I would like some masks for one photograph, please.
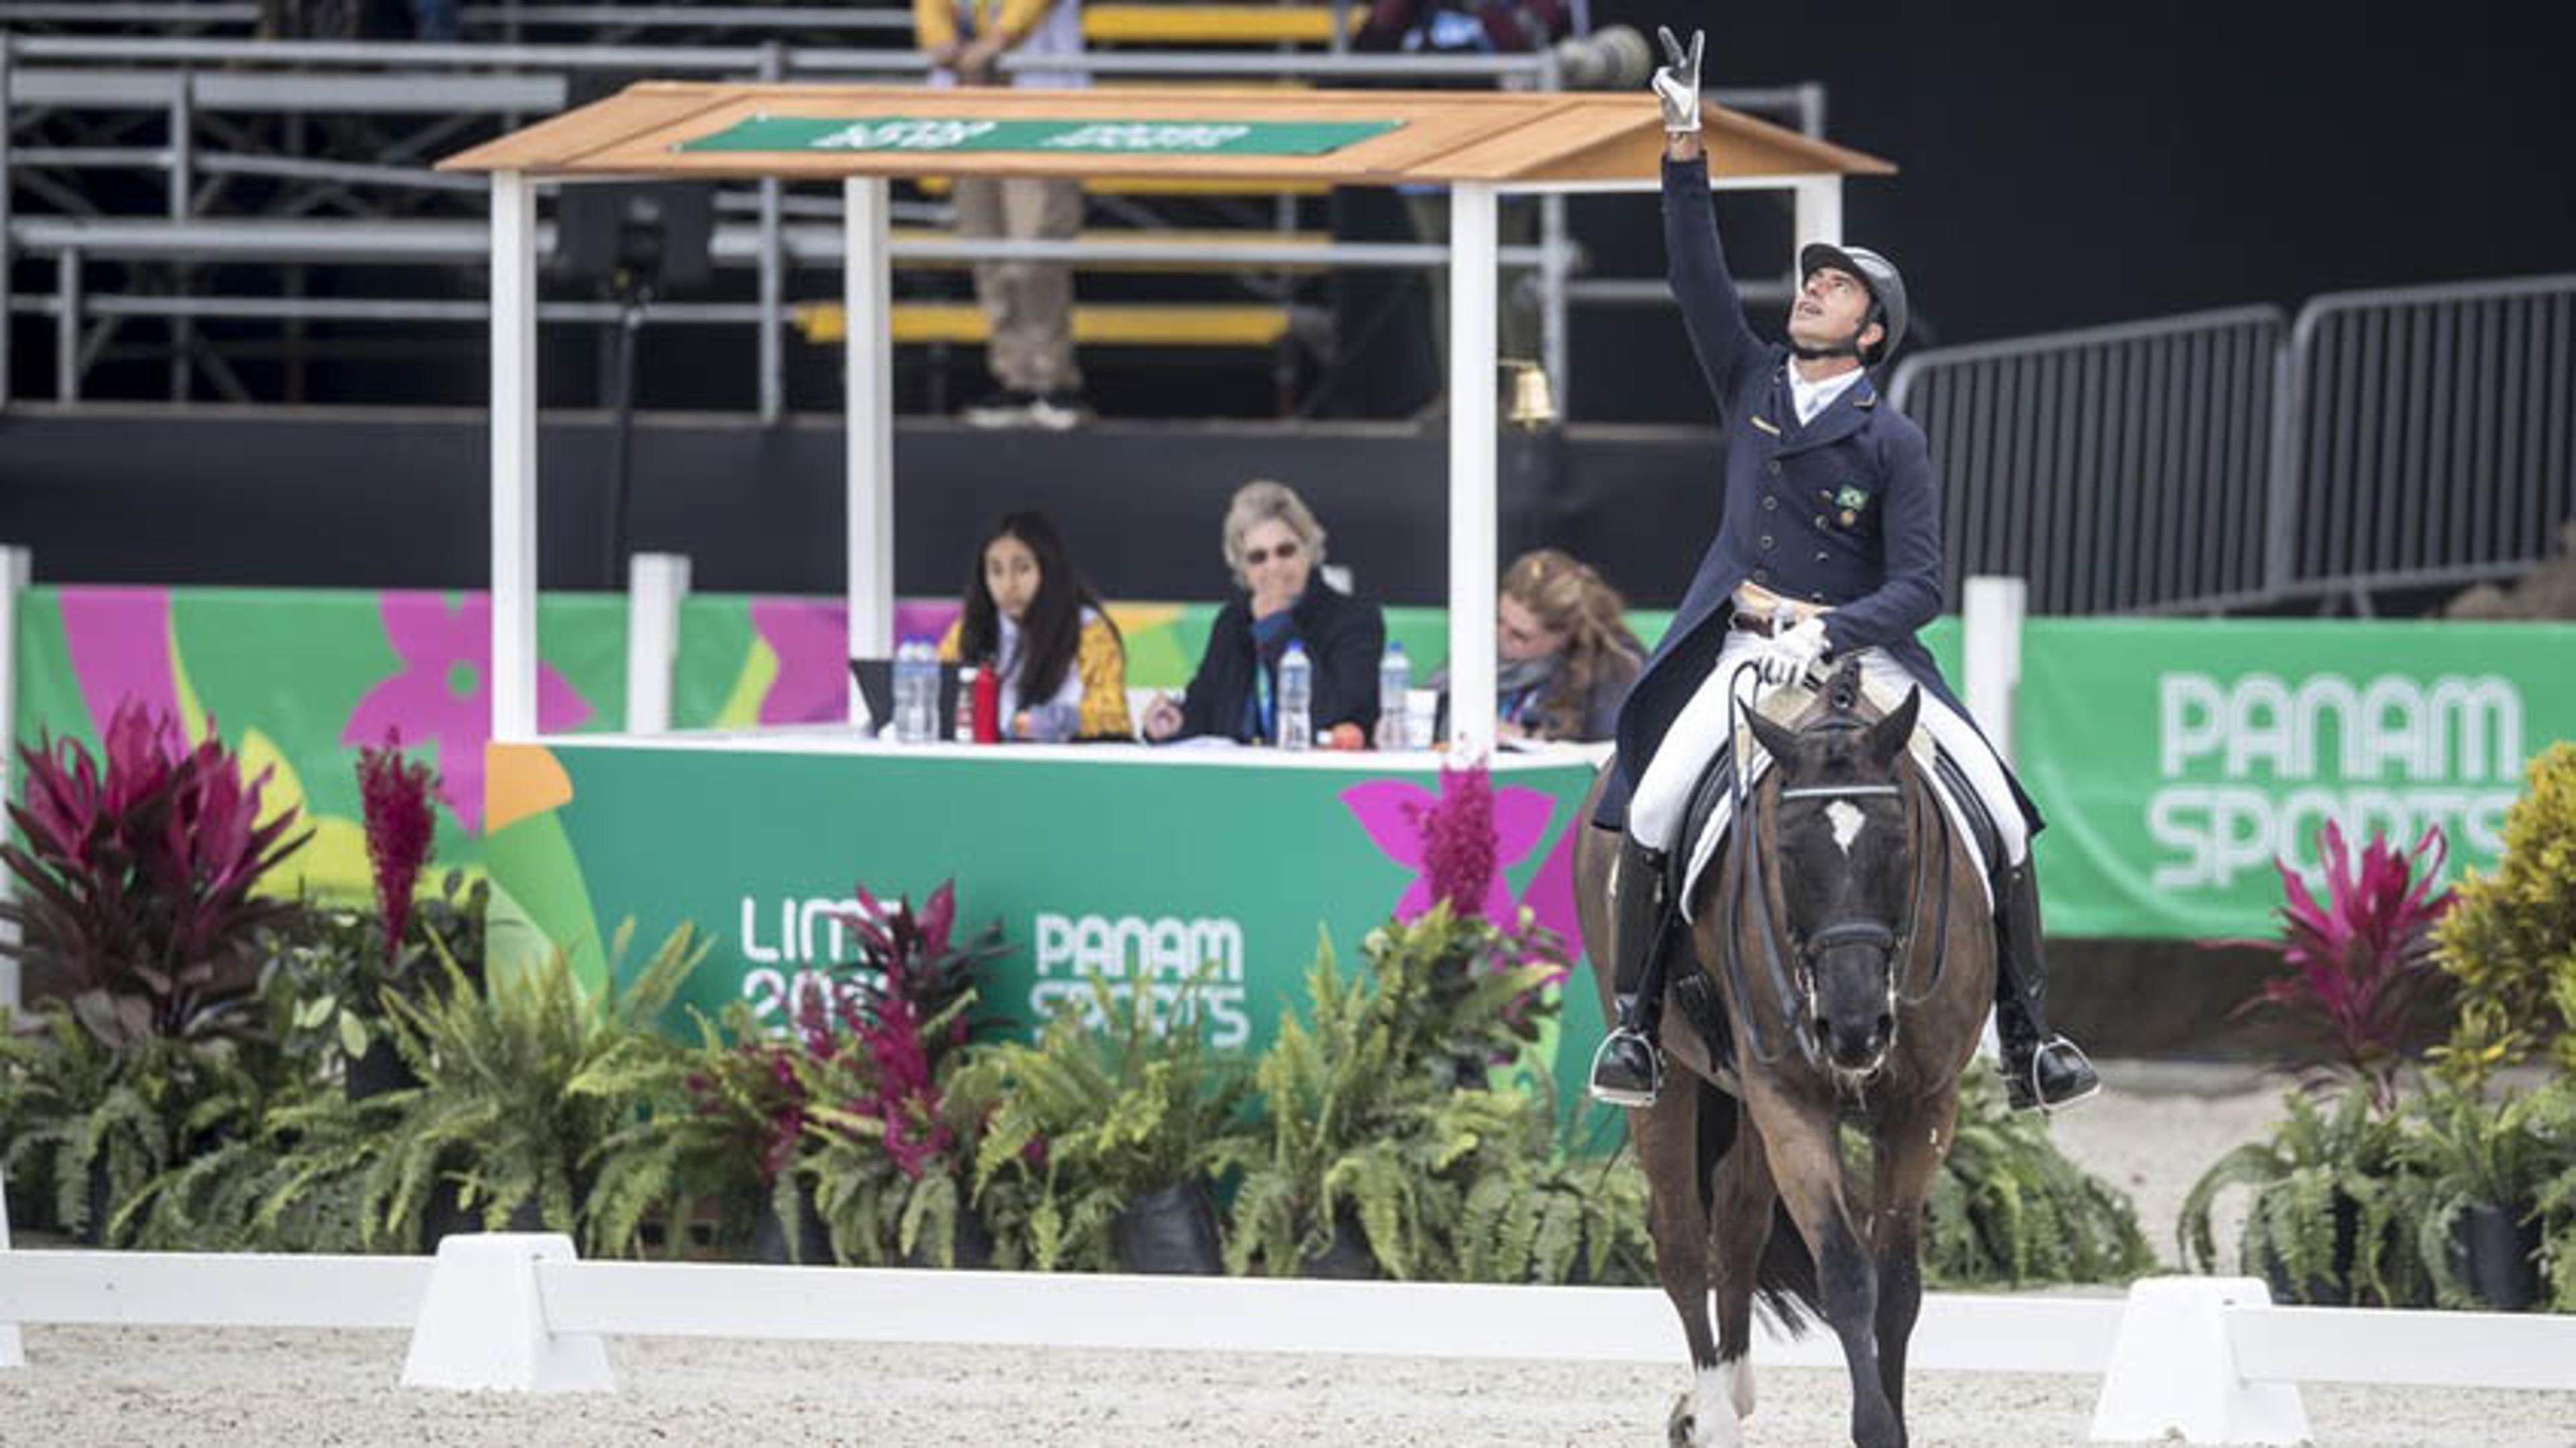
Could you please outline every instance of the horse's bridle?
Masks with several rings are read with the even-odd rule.
[[[1919,1005],[1937,991],[1945,969],[1950,895],[1936,862],[1947,862],[1954,842],[1945,809],[1919,778],[1912,793],[1901,782],[1783,787],[1779,801],[1895,797],[1904,803],[1915,883],[1902,918],[1894,923],[1858,916],[1837,917],[1803,940],[1790,930],[1795,977],[1784,963],[1779,935],[1783,925],[1774,918],[1752,818],[1753,789],[1740,756],[1740,734],[1734,712],[1747,707],[1735,685],[1753,664],[1747,663],[1730,680],[1730,751],[1738,751],[1731,788],[1734,847],[1729,851],[1726,982],[1754,1058],[1764,1066],[1777,1062],[1780,1047],[1765,1040],[1762,1016],[1754,1008],[1738,954],[1746,901],[1759,901],[1758,930],[1763,964],[1781,1003],[1783,1023],[1811,1067],[1821,1068],[1814,1030],[1800,1028],[1801,1002],[1810,1024],[1817,1014],[1816,966],[1826,951],[1850,945],[1877,949],[1887,963],[1887,1013],[1894,1018],[1900,1005]],[[1901,975],[1926,890],[1938,902],[1930,978],[1919,993],[1908,994],[1901,989]],[[1809,732],[1854,731],[1871,727],[1855,718],[1836,718],[1809,727]],[[1838,696],[1835,703],[1847,711],[1854,700]]]

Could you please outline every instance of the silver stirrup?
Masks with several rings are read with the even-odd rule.
[[[2032,1100],[2043,1115],[2050,1115],[2085,1104],[2101,1094],[2103,1087],[2099,1074],[2082,1048],[2061,1034],[2053,1034],[2033,1049],[2028,1083]],[[2094,1077],[2094,1085],[2086,1091],[2063,1102],[2053,1103],[2047,1101],[2040,1089],[2039,1062],[2044,1054],[2057,1049],[2071,1052]]]
[[[1646,1043],[1657,1064],[1655,1075],[1656,1085],[1642,1091],[1621,1090],[1604,1088],[1597,1084],[1598,1075],[1612,1044],[1622,1036],[1643,1041],[1643,1037],[1633,1030],[1614,1030],[1597,1046],[1587,1077],[1587,1093],[1590,1099],[1606,1104],[1626,1108],[1644,1108],[1653,1106],[1658,1099],[1661,1070],[1661,1054],[1650,1041]]]

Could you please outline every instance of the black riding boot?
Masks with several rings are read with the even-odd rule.
[[[1612,905],[1614,962],[1613,979],[1616,1019],[1592,1061],[1589,1086],[1591,1097],[1609,1104],[1633,1107],[1651,1106],[1659,1093],[1662,1063],[1656,1040],[1662,1003],[1664,946],[1670,929],[1664,906],[1666,857],[1623,832],[1615,874]]]
[[[2083,1052],[2069,1040],[2048,1030],[2044,1009],[2047,979],[2037,887],[2028,861],[2004,870],[1995,880],[1999,959],[1996,1019],[2009,1102],[2014,1110],[2053,1109],[2079,1103],[2100,1091],[2100,1079]]]

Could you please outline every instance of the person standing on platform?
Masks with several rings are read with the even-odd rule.
[[[1145,714],[1144,734],[1152,742],[1204,735],[1265,744],[1277,740],[1280,660],[1292,645],[1301,645],[1312,666],[1311,724],[1336,748],[1362,748],[1379,718],[1378,672],[1385,643],[1384,619],[1378,607],[1345,596],[1320,577],[1327,535],[1303,500],[1283,483],[1260,479],[1238,489],[1223,521],[1223,554],[1244,595],[1228,602],[1215,618],[1198,668],[1180,701],[1159,695]]]
[[[973,262],[975,293],[989,326],[988,363],[999,390],[964,409],[962,417],[972,425],[991,428],[1036,427],[1059,431],[1075,428],[1089,416],[1072,341],[1072,271],[1066,263],[1014,259]],[[933,86],[1002,84],[999,61],[1007,53],[1030,59],[1076,55],[1083,49],[1080,0],[913,0],[917,45],[931,58]],[[1084,215],[1080,183],[1072,178],[958,177],[954,190],[957,230],[970,239],[1067,241],[1078,237]],[[1076,88],[1089,83],[1083,71],[1015,67],[1006,83],[1021,87]]]
[[[1098,595],[1079,575],[1057,530],[1045,513],[1029,510],[1006,513],[978,546],[964,593],[961,613],[938,645],[941,659],[951,663],[974,661],[993,667],[998,678],[1001,722],[1007,739],[1038,742],[1129,738],[1132,733],[1126,699],[1123,639]]]
[[[1685,51],[1668,28],[1660,33],[1669,64],[1653,76],[1667,132],[1661,200],[1670,283],[1725,438],[1720,531],[1619,717],[1617,765],[1593,824],[1622,832],[1613,896],[1615,1025],[1593,1060],[1591,1093],[1619,1105],[1650,1104],[1661,1085],[1656,1035],[1678,910],[1661,887],[1696,781],[1729,741],[1732,673],[1740,663],[1759,663],[1766,679],[1792,680],[1823,659],[1856,656],[1869,683],[1896,693],[1921,688],[1920,726],[1982,803],[1999,839],[1992,881],[1999,951],[1996,1022],[2010,1102],[2018,1109],[2066,1106],[2099,1092],[2100,1080],[2080,1049],[2047,1026],[2039,896],[2029,846],[2042,820],[1946,683],[1918,634],[1942,606],[1941,511],[1926,440],[1918,426],[1882,402],[1867,375],[1902,343],[1910,307],[1901,274],[1885,257],[1866,248],[1813,241],[1801,246],[1786,346],[1765,343],[1752,332],[1720,246],[1700,128],[1700,34]]]

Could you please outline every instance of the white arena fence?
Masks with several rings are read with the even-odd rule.
[[[4,1250],[0,1245],[0,1365],[33,1372],[11,1352],[15,1324],[410,1330],[403,1385],[422,1390],[614,1391],[604,1338],[642,1336],[1636,1362],[1681,1366],[1682,1343],[1668,1303],[1657,1289],[1070,1275],[578,1260],[569,1238],[553,1234],[450,1235],[434,1258]],[[1929,1371],[2047,1373],[2101,1378],[2094,1439],[2289,1444],[2309,1437],[2297,1383],[2576,1391],[2576,1318],[2274,1306],[2254,1279],[2166,1277],[2138,1281],[2126,1297],[1930,1294],[1913,1339],[1912,1366]],[[1827,1332],[1787,1340],[1765,1330],[1753,1356],[1766,1365],[1840,1367],[1840,1348]]]

